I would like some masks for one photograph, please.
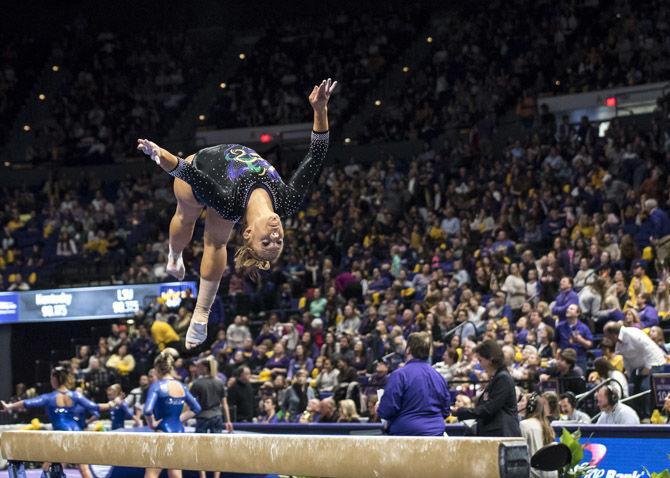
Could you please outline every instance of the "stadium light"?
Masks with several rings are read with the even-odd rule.
[[[24,130],[22,131],[28,132],[32,129],[31,128],[29,124],[24,124],[22,129]]]
[[[351,138],[348,137],[344,139],[344,143],[347,144],[351,143]]]
[[[377,107],[381,106],[381,100],[378,99],[374,101],[374,105]]]
[[[404,66],[402,69],[402,70],[404,73],[408,73],[410,69],[409,66]]]
[[[219,85],[219,86],[221,89],[225,89],[227,86],[228,85],[224,82],[221,82]]]
[[[53,72],[58,72],[60,68],[59,65],[53,65],[51,69],[52,69]]]
[[[198,120],[200,121],[204,121],[206,118],[207,117],[203,114],[199,114],[201,115],[198,115]]]
[[[42,93],[41,92],[38,96],[38,98],[40,101],[44,101],[46,98],[46,96]]]
[[[426,39],[427,43],[432,43],[433,41],[433,40],[432,36],[428,36]]]
[[[244,54],[243,52],[239,54],[239,59],[241,60],[245,60],[246,56],[245,53]]]

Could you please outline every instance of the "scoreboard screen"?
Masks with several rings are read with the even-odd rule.
[[[141,284],[43,290],[0,293],[0,323],[35,322],[78,320],[109,319],[131,317],[151,301],[160,298],[170,307],[178,307],[187,289],[191,290],[193,298],[197,296],[196,282],[175,282],[171,283]]]

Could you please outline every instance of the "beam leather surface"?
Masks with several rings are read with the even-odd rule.
[[[236,472],[241,473],[272,473],[318,477],[347,478],[404,478],[410,476],[426,478],[460,478],[465,477],[496,478],[502,475],[499,466],[499,452],[501,445],[526,445],[523,439],[360,436],[194,434],[92,432],[6,431],[1,435],[0,444],[3,456],[8,460],[27,461],[42,461],[157,468]]]

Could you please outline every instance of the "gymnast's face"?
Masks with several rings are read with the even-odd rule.
[[[248,246],[252,248],[257,256],[262,259],[272,261],[276,260],[283,250],[284,231],[279,217],[276,213],[271,215],[257,218],[251,223],[249,223],[243,234],[245,240]]]

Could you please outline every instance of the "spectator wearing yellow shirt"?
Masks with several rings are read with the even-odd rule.
[[[152,337],[160,352],[162,351],[167,347],[178,345],[179,341],[179,336],[172,327],[171,325],[164,321],[159,320],[155,320],[150,328]]]
[[[106,238],[103,230],[97,232],[95,237],[87,242],[84,246],[84,250],[96,252],[103,257],[108,252],[109,242]]]
[[[623,372],[624,370],[624,366],[623,357],[615,352],[615,344],[610,340],[604,337],[600,345],[603,355],[616,370]]]
[[[578,222],[572,230],[571,237],[573,241],[580,237],[587,239],[589,239],[593,236],[594,232],[594,228],[588,215],[582,214],[579,218]]]
[[[441,227],[440,221],[435,217],[432,225],[428,231],[428,237],[432,243],[438,243],[446,239],[446,235],[444,231]]]
[[[629,299],[628,304],[632,307],[637,307],[637,298],[639,294],[646,293],[653,296],[654,288],[653,283],[646,273],[645,267],[647,262],[643,260],[636,260],[633,264],[633,277],[630,282],[628,289],[628,293]]]
[[[23,227],[24,226],[24,222],[22,222],[20,217],[18,213],[16,212],[15,211],[12,217],[8,222],[6,225],[7,229],[11,232],[13,232]]]
[[[115,354],[110,357],[106,365],[107,367],[116,369],[121,376],[129,375],[135,368],[136,364],[133,356],[128,353],[128,348],[126,344],[120,344]]]
[[[410,237],[410,246],[415,250],[419,252],[423,251],[423,243],[422,236],[420,232],[420,227],[418,224],[414,224]]]

